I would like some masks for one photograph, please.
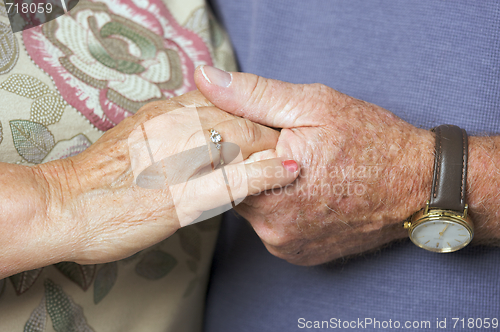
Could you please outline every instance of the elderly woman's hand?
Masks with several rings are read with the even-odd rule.
[[[205,211],[226,204],[229,190],[232,200],[256,193],[276,185],[283,186],[293,181],[298,174],[297,168],[283,167],[284,158],[251,163],[229,164],[224,167],[226,179],[215,176],[212,168],[218,161],[219,156],[213,156],[213,160],[190,155],[171,165],[174,169],[173,174],[181,173],[184,180],[179,183],[163,183],[158,190],[140,187],[136,182],[137,175],[153,162],[141,164],[141,150],[136,150],[134,135],[154,135],[154,130],[142,133],[147,128],[166,128],[171,140],[156,144],[153,137],[149,137],[150,147],[158,146],[147,153],[156,161],[168,155],[178,156],[192,147],[206,146],[204,150],[208,156],[208,129],[213,128],[221,134],[224,142],[234,143],[240,147],[242,159],[247,159],[252,153],[275,148],[279,132],[220,111],[207,101],[199,92],[195,91],[169,100],[148,104],[135,114],[104,134],[96,143],[77,156],[32,167],[35,180],[31,186],[43,194],[42,199],[34,202],[36,215],[27,222],[18,225],[18,233],[37,244],[33,248],[28,240],[20,249],[13,242],[3,256],[4,264],[7,252],[16,253],[19,258],[30,257],[31,262],[16,262],[17,268],[3,268],[4,275],[61,261],[73,261],[84,264],[107,262],[127,257],[168,237],[180,227],[190,223]],[[183,116],[182,108],[187,107],[199,116],[198,127],[191,122],[192,118]],[[176,116],[166,122],[166,113],[175,111]],[[157,134],[162,135],[161,129]]]

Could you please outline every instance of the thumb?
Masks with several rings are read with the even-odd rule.
[[[169,187],[173,200],[176,214],[182,228],[198,218],[200,212],[208,212],[217,208],[226,207],[232,202],[233,207],[241,202],[246,196],[258,194],[263,191],[271,189],[273,194],[277,188],[280,194],[289,192],[286,186],[296,180],[300,172],[300,167],[295,161],[282,158],[275,158],[249,163],[239,162],[235,164],[229,164],[204,176],[192,178],[187,182]]]
[[[320,84],[294,84],[276,80],[264,78],[253,74],[233,72],[229,73],[210,66],[199,66],[195,72],[195,82],[200,92],[217,107],[227,112],[267,126],[278,128],[287,128],[322,125],[322,117],[317,114],[326,108],[317,107],[319,103],[329,104],[328,100],[332,98],[335,91]]]

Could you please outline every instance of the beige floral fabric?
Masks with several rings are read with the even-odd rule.
[[[96,1],[82,0],[71,12],[41,26],[14,34],[10,29],[4,6],[0,0],[0,161],[25,165],[37,164],[78,154],[98,139],[104,132],[135,112],[145,103],[172,97],[194,89],[193,73],[197,65],[208,63],[227,70],[235,70],[235,64],[228,38],[215,21],[202,0],[108,0]],[[177,331],[201,331],[201,326],[205,289],[218,226],[218,217],[207,221],[183,228],[167,240],[122,261],[105,264],[84,266],[67,262],[23,273],[0,280],[0,331]]]

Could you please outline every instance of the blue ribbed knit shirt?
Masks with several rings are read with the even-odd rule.
[[[242,71],[295,83],[322,83],[347,94],[382,106],[414,125],[425,128],[447,123],[463,127],[471,134],[500,134],[500,1],[360,0],[212,0],[212,7],[230,35]],[[472,246],[453,254],[435,254],[417,248],[408,241],[342,264],[307,267],[294,266],[270,255],[246,222],[228,213],[223,224],[215,255],[207,303],[206,332],[239,331],[304,331],[299,321],[355,321],[366,318],[382,322],[431,321],[431,330],[437,330],[436,322],[446,320],[448,330],[452,330],[454,318],[464,319],[466,328],[470,318],[500,318],[500,249]],[[371,325],[365,325],[365,330],[380,330]],[[454,330],[463,330],[461,319]]]

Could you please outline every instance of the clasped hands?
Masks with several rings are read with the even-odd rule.
[[[416,128],[380,107],[348,96],[320,84],[297,85],[241,73],[227,73],[207,66],[196,69],[195,78],[198,90],[166,101],[151,103],[107,132],[87,150],[75,157],[36,166],[35,173],[40,178],[47,198],[43,215],[47,219],[42,228],[36,230],[41,238],[51,239],[57,257],[80,263],[99,263],[124,258],[173,234],[180,226],[170,192],[162,189],[143,189],[135,183],[128,146],[129,135],[142,124],[158,116],[182,107],[197,107],[204,131],[215,127],[224,140],[238,145],[245,160],[243,169],[249,183],[248,197],[234,209],[248,220],[271,253],[294,264],[309,265],[324,263],[343,256],[365,252],[407,235],[400,222],[424,205],[431,185],[434,137],[431,132]],[[281,168],[283,176],[263,178],[261,170],[267,166]],[[192,220],[203,211],[197,204],[199,192],[191,187],[193,201]],[[242,174],[235,173],[233,186],[242,185]],[[186,141],[164,143],[185,146]],[[54,232],[63,235],[57,238],[50,237]],[[209,204],[202,209],[214,208]]]

